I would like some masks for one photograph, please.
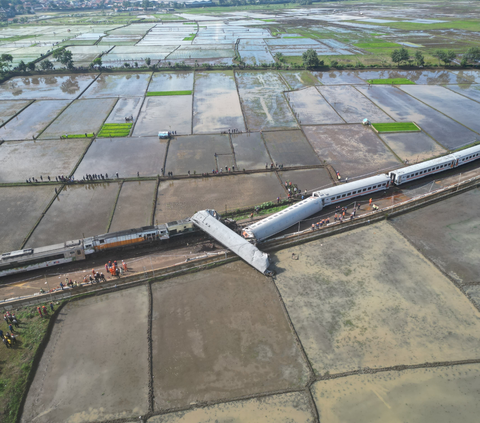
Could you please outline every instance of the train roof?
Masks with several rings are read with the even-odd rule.
[[[104,240],[124,236],[130,235],[134,235],[140,233],[155,231],[159,229],[166,229],[166,225],[152,225],[146,226],[140,228],[136,228],[119,231],[105,234],[97,235],[91,237],[85,238],[85,241],[90,240],[95,240],[102,239]]]
[[[409,166],[398,169],[391,172],[389,172],[399,176],[426,169],[430,167],[445,164],[453,161],[455,158],[452,154],[444,156],[423,162]]]
[[[336,186],[318,191],[314,192],[313,194],[318,197],[332,196],[337,195],[343,193],[347,191],[355,190],[361,188],[374,184],[383,183],[389,181],[390,179],[387,175],[383,174],[367,178],[366,178]]]
[[[456,151],[451,155],[458,156],[466,156],[473,153],[477,153],[480,152],[480,144],[475,145],[475,146],[463,149],[463,150]]]
[[[47,256],[53,253],[57,253],[62,251],[74,249],[82,244],[82,240],[73,240],[68,242],[33,248],[29,248],[21,250],[14,251],[1,254],[0,259],[0,263],[4,263],[8,262],[12,260],[16,260],[20,261],[34,257],[38,257]]]

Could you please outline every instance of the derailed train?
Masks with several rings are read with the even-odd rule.
[[[80,260],[85,260],[87,256],[103,251],[108,251],[156,241],[163,242],[178,236],[182,236],[198,230],[189,218],[160,225],[146,226],[141,228],[125,230],[66,242],[54,245],[35,248],[29,248],[17,251],[5,253],[0,256],[0,277],[23,272],[49,267]]]
[[[480,144],[472,147],[438,158],[392,171],[387,174],[382,174],[314,192],[312,196],[245,228],[242,233],[245,238],[260,241],[264,240],[321,211],[324,207],[381,191],[387,190],[392,184],[399,185],[466,164],[480,158]],[[70,241],[64,243],[36,248],[30,248],[2,254],[0,258],[0,277],[27,271],[45,268],[84,259],[88,256],[103,251],[108,251],[151,242],[165,242],[169,239],[187,234],[198,230],[190,218],[160,225],[148,226],[136,229],[132,229]]]
[[[262,241],[321,211],[324,207],[380,191],[385,191],[393,184],[398,186],[434,174],[458,167],[476,160],[480,159],[480,144],[445,156],[395,170],[388,173],[374,176],[313,192],[312,196],[283,210],[244,228],[242,235],[246,238]]]

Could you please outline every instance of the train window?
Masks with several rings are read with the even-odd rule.
[[[356,191],[352,191],[352,194],[356,194]]]
[[[371,190],[372,188],[373,187],[369,187],[368,190]]]
[[[105,242],[105,240],[99,240],[100,245],[101,244],[104,244]]]
[[[346,194],[342,194],[342,198],[346,196]]]
[[[82,253],[82,251],[80,250],[76,250],[77,255],[81,255]]]
[[[364,192],[368,189],[364,188],[363,191]]]
[[[347,193],[347,196],[350,196],[351,194],[351,192]]]
[[[375,185],[371,188],[375,189],[377,186]]]

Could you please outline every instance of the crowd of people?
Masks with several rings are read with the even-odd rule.
[[[16,338],[15,329],[19,327],[19,322],[14,313],[12,315],[8,310],[4,316],[4,319],[7,324],[9,331],[4,333],[0,328],[0,337],[7,348],[13,347],[13,345],[17,342]]]

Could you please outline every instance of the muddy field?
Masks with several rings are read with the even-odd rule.
[[[247,128],[251,131],[259,131],[265,129],[281,129],[296,128],[298,125],[283,95],[288,88],[281,78],[279,74],[274,72],[236,72],[236,79],[244,115],[247,124]]]
[[[266,278],[244,263],[238,262],[227,266],[153,285],[153,318],[152,337],[155,410],[186,406],[193,402],[226,399],[289,388],[302,388],[308,379],[308,369],[296,344],[271,279]]]
[[[289,71],[281,72],[281,75],[285,80],[291,89],[297,89],[309,86],[320,85],[319,81],[313,76],[311,72],[305,70],[303,71]]]
[[[188,172],[200,174],[206,172],[211,173],[214,169],[219,171],[222,166],[217,164],[217,156],[223,157],[225,155],[233,158],[233,153],[228,135],[193,135],[184,137],[176,137],[170,140],[165,170],[167,172],[173,172],[174,175],[181,174],[187,174]]]
[[[313,395],[319,411],[320,421],[327,423],[368,423],[376,421],[423,423],[448,423],[454,421],[475,422],[480,410],[476,395],[480,388],[480,364],[472,364],[459,366],[384,372],[372,375],[358,375],[332,380],[316,382],[313,386]]]
[[[18,113],[29,105],[32,102],[28,100],[9,100],[5,101],[0,101],[0,125],[2,125]],[[3,127],[0,131],[2,134]]]
[[[28,423],[34,421],[41,423],[87,422],[137,416],[147,413],[148,377],[147,343],[146,339],[148,304],[145,286],[131,290],[127,290],[68,304],[61,312],[56,321],[50,341],[43,355],[28,394],[21,422]],[[135,329],[125,330],[135,324]]]
[[[25,77],[15,77],[2,84],[2,100],[13,99],[68,99],[73,100],[85,90],[95,79],[98,75],[89,74],[84,75],[76,75],[64,76],[56,75]]]
[[[224,71],[220,72],[198,72],[195,76],[195,89],[193,113],[193,132],[198,134],[205,133],[217,133],[230,130],[245,131],[245,124],[244,122],[233,71]]]
[[[318,87],[319,91],[328,102],[343,119],[347,123],[361,123],[365,118],[375,123],[392,122],[395,121],[359,92],[352,86],[327,86],[323,87]]]
[[[117,97],[119,96],[126,97],[142,97],[146,92],[151,75],[151,73],[140,73],[136,74],[131,73],[123,75],[113,74],[109,75],[109,74],[100,75],[90,87],[85,92],[81,98]]]
[[[321,168],[319,169],[301,170],[285,171],[281,171],[278,173],[283,184],[286,182],[291,182],[297,186],[303,193],[305,190],[309,191],[323,189],[329,186],[332,186],[332,180],[326,169]]]
[[[108,224],[119,188],[119,182],[82,185],[64,187],[46,213],[28,241],[28,248],[54,244],[104,233],[106,233]]]
[[[61,113],[63,109],[67,107],[70,101],[66,100],[41,100],[33,103],[0,129],[0,136],[5,140],[20,140],[37,138],[47,125]]]
[[[243,133],[241,134],[236,134],[231,136],[232,144],[234,149],[236,162],[239,170],[246,169],[265,169],[265,163],[270,163],[271,159],[265,146],[265,144],[260,133]]]
[[[186,135],[192,133],[192,95],[176,95],[170,96],[149,97],[145,98],[141,111],[134,128],[133,137],[142,136],[157,136],[160,131],[175,131],[179,135]]]
[[[25,182],[27,179],[34,178],[41,182],[43,180],[48,181],[48,175],[53,182],[57,176],[69,176],[72,172],[75,166],[90,143],[90,139],[79,139],[77,140],[57,140],[6,142],[0,145],[0,182]]]
[[[55,194],[54,187],[41,186],[39,187],[16,187],[0,188],[0,236],[2,240],[0,247],[0,253],[14,251],[21,248],[26,238]]]
[[[217,210],[220,214],[226,209],[231,210],[247,207],[253,207],[267,201],[274,201],[277,197],[286,198],[286,192],[282,187],[276,175],[272,173],[216,177],[187,180],[176,180],[161,182],[159,187],[155,217],[156,222],[163,223],[192,216],[196,211],[208,208]],[[249,193],[248,197],[245,192]]]
[[[267,147],[267,148],[274,163],[282,164],[285,166],[319,165],[320,161],[302,131],[295,130],[293,131],[269,132],[262,133]]]
[[[343,177],[357,177],[371,175],[399,167],[400,163],[393,153],[389,150],[372,129],[359,124],[346,126],[341,125],[319,126],[307,126],[303,128],[306,135],[311,144],[320,158],[333,166],[335,170],[340,172]]]
[[[344,119],[340,116],[317,90],[314,86],[297,91],[293,91],[285,94],[295,116],[300,124],[304,125],[313,124],[338,124],[345,123]]]
[[[243,401],[238,401],[220,404],[213,406],[200,408],[189,411],[184,411],[150,418],[147,423],[187,423],[194,422],[198,423],[223,422],[251,422],[274,423],[280,422],[285,423],[293,422],[298,423],[312,423],[315,421],[313,417],[308,399],[304,393],[295,392],[297,393],[291,393],[257,398]]]
[[[477,240],[477,230],[480,220],[477,211],[480,206],[480,190],[475,189],[442,201],[416,211],[397,217],[392,220],[394,226],[402,233],[427,257],[431,260],[453,279],[460,283],[466,283],[479,282],[480,261],[479,263],[480,249]]]
[[[375,368],[406,364],[468,359],[479,356],[478,331],[480,326],[479,313],[468,300],[445,276],[387,222],[365,227],[333,237],[290,248],[275,254],[276,281],[291,318],[310,361],[317,375],[333,374],[370,367]],[[291,260],[292,253],[298,255],[298,260]]]
[[[194,72],[162,72],[160,73],[154,73],[149,84],[148,89],[149,92],[162,91],[180,91],[193,90],[194,80]]]
[[[64,135],[75,135],[87,133],[98,133],[105,120],[117,102],[117,98],[106,98],[104,99],[95,99],[77,100],[71,103],[48,127],[40,136],[41,139],[54,139]]]
[[[136,182],[127,182],[123,183],[117,202],[109,232],[113,232],[150,225],[152,224],[152,220],[153,205],[156,186],[156,181],[140,181]]]
[[[136,121],[142,105],[143,101],[143,97],[134,97],[132,98],[120,98],[113,109],[109,116],[105,122],[108,123],[124,123],[126,122],[125,118],[133,116],[134,122]]]
[[[164,165],[166,151],[168,140],[160,140],[155,137],[143,137],[141,138],[100,138],[93,141],[87,152],[76,170],[75,175],[75,179],[81,179],[88,174],[107,174],[109,178],[115,178],[117,171],[120,178],[127,178],[136,177],[138,172],[140,176],[155,176],[161,174],[161,169]]]
[[[409,161],[409,163],[415,163],[435,157],[447,154],[447,151],[426,134],[423,132],[418,133],[401,133],[379,134],[380,137],[386,144],[400,159]]]
[[[358,86],[357,89],[381,108],[390,116],[398,121],[412,121],[416,123],[426,132],[439,143],[443,146],[449,149],[454,149],[471,143],[478,137],[476,134],[457,122],[422,103],[398,89],[390,86]]]

